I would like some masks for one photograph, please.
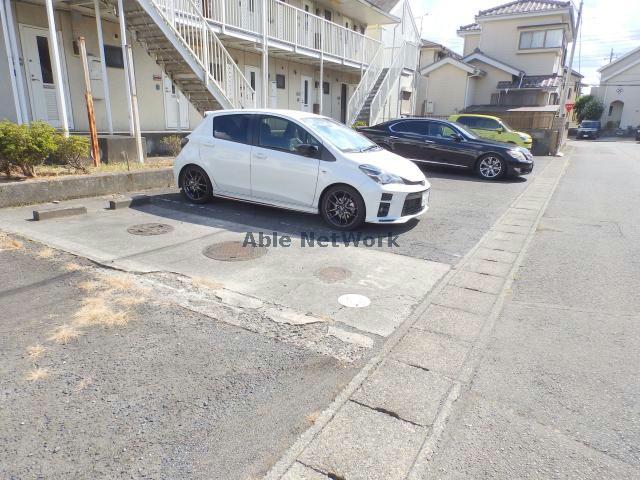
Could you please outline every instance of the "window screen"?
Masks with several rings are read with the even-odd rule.
[[[276,88],[281,89],[285,89],[285,75],[281,74],[277,74],[275,75],[276,83]]]
[[[232,115],[223,115],[214,117],[213,122],[213,133],[215,138],[230,141],[244,143],[248,143],[249,131],[249,116],[244,114],[236,114]]]

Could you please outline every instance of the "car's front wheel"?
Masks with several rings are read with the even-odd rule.
[[[364,223],[366,215],[366,209],[364,201],[362,197],[356,189],[347,185],[336,185],[329,188],[322,197],[320,208],[321,213],[325,221],[333,228],[339,230],[352,230],[358,228]]]
[[[491,180],[496,180],[501,178],[506,175],[507,168],[506,163],[501,157],[495,154],[489,154],[484,156],[478,161],[476,169],[479,176],[484,179]]]
[[[198,204],[202,204],[211,200],[213,191],[211,182],[205,171],[200,167],[196,165],[187,165],[181,172],[180,186],[184,197],[190,202]]]

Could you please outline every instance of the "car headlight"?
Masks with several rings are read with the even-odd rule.
[[[523,134],[518,134],[519,138],[524,141],[528,141],[532,138],[530,136]]]
[[[527,161],[527,159],[523,152],[518,149],[510,149],[509,151],[508,149],[508,154],[513,158],[520,161]]]
[[[362,172],[378,183],[383,184],[403,184],[404,182],[400,176],[390,173],[371,165],[360,165],[359,167]]]

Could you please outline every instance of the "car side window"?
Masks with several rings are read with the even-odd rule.
[[[473,128],[477,127],[477,120],[479,120],[475,117],[466,117],[462,116],[457,119],[457,122],[468,127]]]
[[[280,150],[291,152],[296,152],[296,148],[300,145],[305,144],[315,145],[321,148],[321,143],[302,127],[295,123],[284,118],[272,116],[260,116],[258,123],[258,144],[260,147]]]
[[[480,124],[478,128],[480,128],[488,130],[496,130],[500,128],[500,124],[496,121],[492,119],[488,118],[482,118],[478,120],[480,120]]]
[[[457,132],[453,129],[447,125],[442,123],[436,122],[431,122],[429,126],[429,136],[439,138],[451,138],[455,136]]]
[[[221,115],[213,118],[213,134],[215,138],[230,141],[242,143],[249,143],[249,115],[243,114],[232,114],[228,115]]]
[[[428,135],[429,122],[423,121],[403,121],[392,125],[390,128],[393,132],[400,133],[406,133],[424,135]]]

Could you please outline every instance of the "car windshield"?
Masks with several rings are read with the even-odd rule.
[[[502,125],[505,129],[507,131],[512,132],[515,130],[512,127],[503,120],[500,120],[500,121]]]
[[[597,128],[598,126],[598,122],[596,121],[583,121],[580,126],[584,128]]]
[[[466,126],[456,122],[452,122],[456,127],[459,130],[466,136],[469,138],[474,139],[478,139],[479,137],[468,128]]]
[[[364,136],[336,121],[326,118],[311,117],[304,119],[304,122],[320,135],[323,139],[330,143],[343,152],[361,152],[381,149],[377,145]]]

